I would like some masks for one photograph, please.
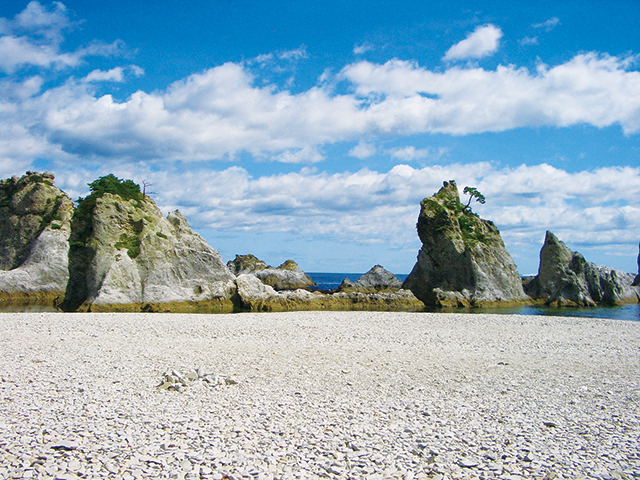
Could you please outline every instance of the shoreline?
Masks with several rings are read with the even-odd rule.
[[[27,472],[35,478],[86,477],[119,474],[126,478],[173,477],[221,479],[225,475],[236,478],[550,478],[554,474],[570,478],[606,473],[610,478],[640,476],[640,459],[636,444],[640,431],[639,322],[569,317],[438,313],[328,312],[288,312],[280,313],[196,314],[0,313],[0,478]],[[183,374],[198,368],[236,383],[189,381],[183,392],[156,390],[165,372],[175,370]]]

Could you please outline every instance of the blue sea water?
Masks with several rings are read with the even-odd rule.
[[[629,304],[629,305],[609,307],[575,308],[557,308],[534,306],[526,306],[510,308],[476,309],[460,309],[456,310],[450,309],[446,311],[450,312],[488,313],[495,314],[508,314],[531,315],[588,317],[593,318],[600,318],[622,320],[640,321],[640,304]],[[334,290],[338,288],[344,279],[348,279],[354,282],[364,274],[344,273],[307,273],[317,285],[316,289],[321,290]],[[395,275],[401,282],[406,279],[407,275]]]
[[[353,282],[357,281],[364,274],[360,273],[317,273],[319,272],[312,273],[306,272],[318,286],[313,289],[320,290],[334,290],[338,288],[344,279],[347,279]],[[395,275],[400,281],[404,281],[408,275]]]

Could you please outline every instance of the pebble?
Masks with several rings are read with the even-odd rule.
[[[76,314],[0,314],[0,478],[86,479],[118,478],[129,480],[152,478],[267,480],[317,478],[422,479],[550,479],[589,478],[624,480],[640,476],[640,457],[637,446],[640,430],[639,322],[506,315],[349,312],[290,312],[281,314],[194,315]],[[155,334],[148,336],[151,321]]]

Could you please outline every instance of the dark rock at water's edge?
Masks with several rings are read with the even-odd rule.
[[[410,290],[429,307],[474,307],[512,305],[529,301],[523,290],[522,283],[515,264],[505,247],[498,230],[493,223],[482,219],[461,204],[456,181],[444,182],[443,187],[434,196],[426,198],[421,202],[421,210],[417,225],[418,234],[422,243],[415,266],[402,287]]]
[[[253,255],[250,254],[246,255],[236,255],[235,259],[227,263],[227,266],[234,275],[252,274],[262,281],[263,284],[273,287],[276,290],[291,290],[302,289],[316,286],[311,277],[301,270],[299,266],[292,260],[287,260],[282,264],[276,268],[268,265],[263,261]]]
[[[537,276],[524,283],[525,291],[532,297],[543,301],[547,304],[560,307],[565,306],[576,306],[614,305],[638,301],[638,292],[632,285],[634,278],[633,274],[628,273],[587,262],[580,253],[572,251],[552,233],[547,230],[545,241],[540,253],[540,264]]]
[[[122,181],[110,174],[90,184],[92,194],[80,201],[73,217],[69,256],[69,281],[64,301],[61,306],[66,311],[233,311],[232,297],[235,292],[235,277],[229,271],[217,251],[211,248],[204,239],[191,230],[185,218],[177,211],[171,213],[165,218],[152,200],[141,193],[138,186],[129,180]]]
[[[0,182],[0,299],[3,303],[53,305],[59,302],[64,295],[68,279],[68,258],[70,223],[74,208],[72,200],[54,185],[54,175],[48,172],[42,173],[28,172],[20,178],[14,177]]]
[[[338,290],[340,292],[359,292],[363,293],[376,292],[394,292],[400,290],[402,286],[402,282],[393,274],[380,265],[376,265],[354,282],[344,279]]]

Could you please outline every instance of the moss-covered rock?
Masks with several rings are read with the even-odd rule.
[[[55,186],[53,174],[28,172],[20,178],[14,177],[0,182],[0,296],[4,301],[25,304],[44,304],[51,305],[64,295],[68,279],[68,258],[70,223],[74,208],[72,200]]]
[[[417,225],[418,234],[422,244],[416,264],[402,287],[409,289],[428,306],[445,307],[476,307],[515,304],[527,301],[517,269],[502,240],[499,231],[493,223],[482,219],[461,204],[456,182],[444,182],[443,186],[434,196],[423,199]]]
[[[87,198],[81,199],[73,219],[69,261],[70,281],[62,307],[66,310],[118,311],[147,310],[165,311],[170,308],[176,311],[189,311],[188,305],[210,305],[220,312],[233,309],[231,298],[235,290],[234,278],[222,261],[218,252],[210,247],[205,240],[191,230],[185,218],[178,212],[172,212],[165,218],[151,199],[141,194],[136,184],[109,176],[89,184],[92,192]]]

